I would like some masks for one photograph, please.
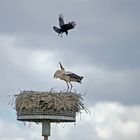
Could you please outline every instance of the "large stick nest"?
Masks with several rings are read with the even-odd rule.
[[[15,108],[17,112],[17,115],[40,115],[44,114],[53,115],[74,116],[77,114],[75,113],[80,113],[82,109],[83,110],[87,111],[87,110],[82,102],[83,99],[81,94],[79,94],[71,92],[66,93],[62,92],[48,92],[30,91],[21,91],[20,94],[16,95],[15,96]]]

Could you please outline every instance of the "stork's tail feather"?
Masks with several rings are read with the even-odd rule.
[[[82,83],[82,79],[85,78],[83,76],[79,76],[79,78],[77,82]]]
[[[84,77],[82,76],[80,76],[81,81]]]

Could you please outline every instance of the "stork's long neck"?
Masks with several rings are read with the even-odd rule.
[[[65,69],[63,69],[65,68],[61,69],[61,73],[64,74],[65,73]]]

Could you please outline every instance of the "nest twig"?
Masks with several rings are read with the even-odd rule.
[[[79,94],[71,92],[67,93],[61,92],[53,92],[52,90],[49,92],[29,91],[21,91],[20,94],[16,95],[15,96],[15,108],[17,112],[17,115],[22,115],[33,114],[33,112],[37,114],[40,112],[43,113],[45,113],[53,115],[61,115],[61,114],[65,115],[66,112],[66,116],[68,112],[69,112],[73,114],[79,113],[82,111],[80,110],[85,110],[87,113],[88,111],[87,109],[82,102],[83,99],[81,94]]]

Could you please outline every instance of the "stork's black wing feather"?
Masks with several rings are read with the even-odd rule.
[[[76,81],[81,83],[81,81],[83,78],[83,77],[76,74],[74,73],[66,72],[64,73],[68,76],[71,76],[69,77],[76,80]]]

